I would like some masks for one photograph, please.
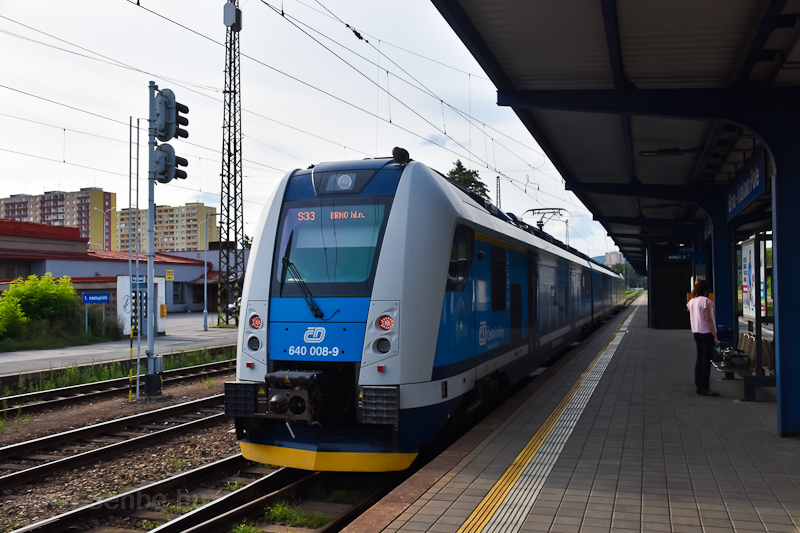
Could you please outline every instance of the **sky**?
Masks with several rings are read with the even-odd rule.
[[[244,28],[240,31],[244,232],[252,237],[264,203],[286,172],[321,162],[390,155],[395,145],[408,149],[411,158],[446,174],[457,160],[478,173],[497,204],[497,179],[500,175],[500,208],[518,216],[530,209],[561,208],[564,215],[545,221],[544,230],[592,257],[617,250],[601,226],[573,194],[565,190],[562,178],[510,108],[496,106],[496,89],[435,8],[428,0],[240,0]],[[189,138],[169,141],[178,155],[188,159],[187,179],[156,185],[155,203],[174,206],[199,201],[219,208],[226,28],[223,23],[224,0],[83,0],[77,3],[60,0],[0,1],[0,197],[93,187],[115,192],[119,209],[137,205],[147,209],[147,123],[150,81],[174,91],[177,101],[189,106]],[[522,219],[532,224],[541,218],[530,213]]]

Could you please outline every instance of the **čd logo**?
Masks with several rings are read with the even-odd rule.
[[[303,338],[306,343],[312,343],[316,344],[320,343],[324,340],[326,332],[325,327],[309,327],[305,333]]]

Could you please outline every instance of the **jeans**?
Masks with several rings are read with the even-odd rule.
[[[715,346],[713,335],[710,333],[700,334],[702,333],[694,333],[694,336],[697,348],[697,354],[695,366],[695,385],[698,392],[705,392],[710,390],[710,373],[711,363],[713,356],[713,350]]]

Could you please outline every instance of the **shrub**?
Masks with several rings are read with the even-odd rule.
[[[30,319],[26,317],[21,308],[19,299],[13,296],[6,295],[0,299],[0,336],[11,335],[17,335],[24,329],[25,325]]]
[[[25,316],[32,320],[43,319],[63,318],[71,316],[78,307],[75,290],[69,277],[65,276],[56,281],[50,272],[39,278],[35,275],[30,275],[24,282],[21,277],[13,283],[8,290],[4,292],[4,298],[13,297],[17,299]]]

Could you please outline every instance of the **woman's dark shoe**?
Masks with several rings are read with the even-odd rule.
[[[698,396],[699,395],[710,396],[719,396],[719,393],[709,390],[705,391],[697,391]]]

